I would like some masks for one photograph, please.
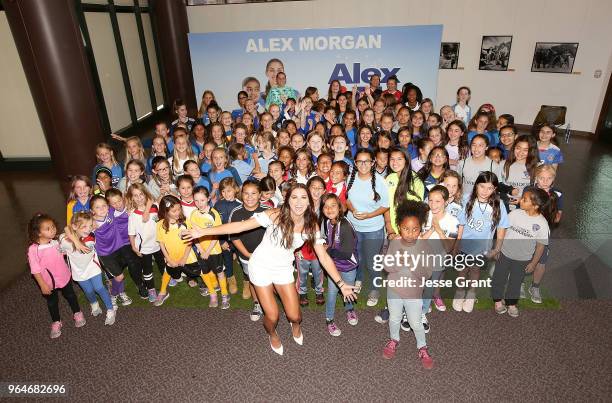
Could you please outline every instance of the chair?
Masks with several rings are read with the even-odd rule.
[[[537,136],[540,127],[545,124],[553,125],[559,134],[563,131],[564,135],[564,139],[566,143],[569,143],[571,132],[571,124],[565,120],[566,117],[567,107],[561,106],[542,105],[532,125],[532,133]]]

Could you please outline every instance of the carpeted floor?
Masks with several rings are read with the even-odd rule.
[[[354,328],[337,316],[343,335],[335,339],[327,334],[322,313],[305,310],[303,327],[306,342],[300,347],[292,341],[286,321],[278,325],[285,347],[285,355],[281,357],[271,352],[261,322],[252,323],[244,310],[153,308],[120,308],[116,325],[103,327],[103,318],[88,316],[85,328],[75,329],[66,304],[62,304],[65,324],[62,336],[54,341],[48,338],[48,312],[29,276],[24,276],[0,296],[0,316],[3,322],[0,332],[4,354],[0,374],[1,381],[41,381],[66,383],[71,401],[160,401],[165,400],[188,401],[350,401],[472,400],[477,401],[606,401],[612,394],[612,339],[609,332],[612,319],[612,301],[563,301],[561,310],[523,310],[519,318],[499,317],[491,311],[431,313],[428,343],[436,365],[432,371],[425,371],[417,360],[414,336],[402,331],[402,341],[395,359],[389,362],[380,356],[389,328],[374,322],[374,310],[360,312],[360,323]]]

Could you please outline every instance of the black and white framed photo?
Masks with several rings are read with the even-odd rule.
[[[531,71],[534,72],[559,73],[572,73],[578,47],[578,43],[546,42],[536,42]]]
[[[508,67],[512,42],[512,36],[483,36],[480,55],[479,70],[507,71]]]
[[[441,44],[439,65],[439,69],[457,69],[459,56],[460,43],[456,42],[442,42]]]

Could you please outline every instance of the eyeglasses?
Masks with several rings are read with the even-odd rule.
[[[355,165],[360,166],[364,166],[372,163],[372,160],[355,160]]]

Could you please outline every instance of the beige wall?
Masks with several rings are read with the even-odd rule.
[[[310,1],[213,6],[188,6],[190,32],[208,32],[343,27],[444,24],[443,41],[461,43],[459,66],[463,70],[440,70],[437,93],[437,106],[454,103],[456,89],[463,84],[472,88],[472,104],[476,106],[488,102],[495,105],[498,113],[513,113],[518,123],[531,124],[541,104],[564,105],[568,107],[567,119],[575,130],[594,131],[612,66],[610,57],[612,49],[612,0],[516,0],[511,2],[504,0],[426,0],[314,0]],[[580,42],[574,68],[575,74],[530,73],[535,42]],[[513,35],[511,54],[508,72],[478,71],[478,58],[483,35]],[[601,78],[594,78],[594,70],[602,70]]]
[[[31,94],[11,32],[4,11],[0,13],[0,59],[0,87],[2,96],[0,98],[0,150],[5,158],[49,158],[49,152]]]

